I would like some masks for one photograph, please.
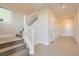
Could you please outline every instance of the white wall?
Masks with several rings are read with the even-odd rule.
[[[77,14],[76,23],[77,21],[76,26],[75,37],[79,45],[79,10],[77,11]]]
[[[12,12],[12,26],[15,28],[13,29],[15,33],[17,33],[23,29],[24,27],[24,15],[16,12]]]
[[[13,29],[9,27],[13,27],[11,26],[12,20],[12,16],[11,11],[9,11],[7,10],[7,12],[10,14],[6,17],[7,16],[2,13],[6,13],[4,12],[0,13],[0,15],[2,15],[3,20],[5,21],[1,22],[0,23],[0,36],[3,35],[11,34],[13,32],[11,30]],[[5,10],[6,11],[5,9],[2,10]],[[1,11],[1,10],[0,9],[0,11]],[[4,18],[4,16],[5,16],[5,17]],[[6,21],[8,22],[5,22]],[[0,18],[1,18],[1,17],[0,17]]]
[[[31,25],[31,27],[34,31],[34,44],[41,43],[48,45],[48,8],[44,8],[37,11],[38,16],[38,20],[34,23]]]
[[[77,16],[75,16],[74,19],[74,25],[73,29],[74,33],[73,36],[76,40],[77,32]]]
[[[48,21],[49,25],[48,23],[49,35],[49,44],[52,40],[53,42],[57,37],[57,33],[56,30],[57,32],[56,27],[57,23],[56,25],[56,19],[55,15],[51,9],[49,7],[48,9]]]
[[[36,15],[38,15],[38,20],[30,26],[32,30],[33,28],[34,31],[34,44],[42,43],[47,45],[57,37],[55,25],[56,25],[55,22],[56,18],[54,14],[50,8],[44,8],[42,9],[37,11],[33,13],[31,14],[34,15],[35,15],[36,12]]]
[[[19,30],[21,30],[23,28],[23,15],[21,14],[14,12],[11,11],[11,18],[9,18],[9,19],[7,18],[7,22],[4,22],[4,23],[0,23],[0,37],[1,35],[14,35],[14,34],[18,33]],[[8,21],[8,20],[10,20]],[[9,21],[11,21],[9,22]]]

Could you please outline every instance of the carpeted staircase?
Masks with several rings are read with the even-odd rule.
[[[28,56],[29,54],[29,49],[28,49],[26,44],[24,43],[24,39],[23,39],[19,37],[13,36],[15,37],[6,37],[0,38],[0,56]]]

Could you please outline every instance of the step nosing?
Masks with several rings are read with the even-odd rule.
[[[7,39],[0,39],[0,44],[4,44],[5,43],[15,41],[23,39],[21,38],[11,38]]]
[[[27,53],[26,50],[28,49],[23,49],[21,50],[16,52],[9,55],[10,56],[20,56],[26,53],[27,54],[29,54],[29,50]]]

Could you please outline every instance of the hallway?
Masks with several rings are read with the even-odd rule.
[[[42,44],[38,44],[38,46],[35,46],[35,53],[36,51],[35,56],[37,54],[38,55],[42,55],[42,56],[46,55],[51,56],[79,56],[79,46],[74,38],[69,36],[65,37],[66,36],[61,36],[63,37],[58,37],[55,41],[48,45],[48,47],[46,47],[46,46]],[[39,52],[40,52],[40,53],[39,54]]]

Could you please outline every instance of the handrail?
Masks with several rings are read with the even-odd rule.
[[[39,19],[38,18],[36,15],[36,18],[28,25],[30,26]]]

